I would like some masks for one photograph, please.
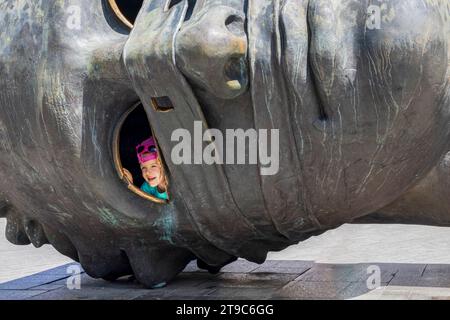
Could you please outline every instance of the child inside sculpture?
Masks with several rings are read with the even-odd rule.
[[[137,156],[141,169],[143,177],[145,181],[142,185],[140,189],[149,194],[160,199],[168,200],[167,187],[167,180],[158,152],[154,138],[152,137],[144,141],[136,147]]]

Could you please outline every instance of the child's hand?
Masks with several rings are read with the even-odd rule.
[[[129,183],[133,184],[133,177],[132,175],[127,169],[123,168],[123,174],[126,179]]]

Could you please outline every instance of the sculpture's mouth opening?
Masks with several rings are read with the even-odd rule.
[[[108,0],[110,7],[118,19],[129,28],[131,29],[142,6],[144,0]]]
[[[141,190],[141,186],[146,183],[160,193],[168,193],[167,176],[163,158],[159,149],[157,142],[157,138],[154,134],[148,120],[147,115],[142,104],[139,102],[132,106],[121,118],[114,132],[113,147],[114,163],[119,176],[127,185],[128,189],[135,193],[139,196],[151,201],[158,203],[166,203],[167,200],[145,191]],[[158,153],[158,158],[149,160],[145,166],[140,164],[137,153],[141,151],[136,148],[151,137],[154,139],[155,146],[144,146],[150,150]],[[146,172],[146,167],[150,167],[149,163],[154,169],[148,169],[153,171]],[[158,185],[153,186],[153,183],[160,181]],[[160,189],[163,184],[166,190]],[[146,154],[144,150],[141,154]]]

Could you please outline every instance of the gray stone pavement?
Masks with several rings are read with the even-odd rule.
[[[30,246],[20,247],[9,245],[4,238],[0,238],[0,299],[275,299],[450,299],[450,228],[395,225],[345,225],[278,253],[270,253],[266,263],[259,265],[240,260],[224,268],[220,274],[212,275],[199,270],[192,264],[172,283],[162,289],[148,290],[126,277],[113,283],[93,279],[81,272],[81,290],[69,290],[65,284],[73,280],[67,272],[67,265],[55,267],[70,261],[48,246],[37,250]],[[370,290],[367,283],[374,274],[368,273],[374,265],[380,272],[380,287]],[[0,218],[0,235],[4,230],[4,220]],[[30,276],[29,275],[43,270],[47,271]]]
[[[150,300],[173,299],[202,300],[221,299],[246,300],[259,299],[263,300],[274,299],[443,299],[450,299],[450,265],[412,264],[376,264],[380,271],[380,287],[370,290],[367,285],[369,264],[319,264],[307,261],[272,260],[260,265],[241,260],[224,268],[220,274],[213,275],[200,270],[192,263],[174,281],[164,288],[151,290],[145,289],[134,281],[131,277],[124,277],[115,282],[92,279],[85,274],[77,264],[64,265],[38,274],[0,284],[0,300],[65,300],[69,299],[86,300]],[[69,265],[79,269],[79,273],[66,273]],[[75,283],[80,283],[80,289],[69,290]],[[79,281],[75,278],[79,276]]]
[[[4,238],[6,219],[0,218],[0,283],[26,276],[52,268],[61,265],[71,262],[71,259],[65,257],[60,254],[50,246],[44,246],[38,249],[34,248],[32,245],[24,246],[17,246],[10,243]]]

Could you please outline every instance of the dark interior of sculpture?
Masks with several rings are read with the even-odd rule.
[[[168,198],[169,194],[168,187],[169,180],[164,162],[164,158],[159,149],[157,138],[149,123],[147,114],[144,109],[141,103],[135,104],[122,115],[114,131],[113,144],[113,149],[112,147],[115,168],[118,174],[127,185],[128,189],[141,197],[154,202],[161,203],[166,203],[166,199],[157,198],[147,190],[141,190],[141,187],[145,181],[143,175],[143,170],[137,156],[138,151],[137,146],[152,138],[155,144],[153,148],[158,152],[157,161],[155,165],[160,167],[156,177],[163,177],[161,182]],[[170,111],[170,100],[161,98],[157,99],[155,98],[152,104],[154,109],[162,108],[162,112]],[[149,179],[160,179],[154,177],[155,172]],[[142,151],[149,146],[141,146]],[[154,166],[149,164],[148,167]]]
[[[142,104],[138,104],[128,115],[122,125],[120,132],[120,156],[122,167],[130,171],[133,177],[134,184],[137,186],[141,186],[144,181],[136,155],[135,147],[145,140],[152,136],[152,132],[144,109]]]
[[[115,4],[120,12],[123,16],[129,23],[134,24],[135,21],[140,9],[141,9],[144,0],[109,0]],[[192,14],[196,4],[197,0],[188,0],[188,8],[184,20],[185,21],[189,20]],[[167,11],[169,10],[174,6],[183,1],[181,0],[168,0],[166,4]]]
[[[117,6],[121,12],[125,17],[131,24],[134,24],[136,18],[143,3],[143,0],[113,0],[116,2]]]

